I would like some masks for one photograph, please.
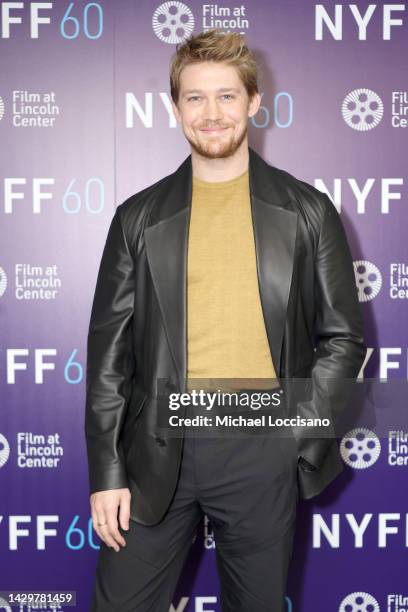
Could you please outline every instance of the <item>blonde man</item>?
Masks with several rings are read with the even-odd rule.
[[[316,381],[327,378],[339,380],[356,378],[364,359],[363,326],[356,290],[351,255],[339,215],[326,195],[288,173],[270,165],[248,145],[247,120],[258,112],[261,99],[258,89],[256,60],[241,35],[211,30],[191,37],[178,47],[171,64],[170,85],[174,112],[192,152],[175,171],[120,204],[112,220],[101,262],[93,304],[88,339],[86,427],[93,525],[101,540],[92,608],[93,612],[168,612],[196,527],[206,513],[214,532],[223,612],[282,612],[288,567],[292,551],[297,501],[318,495],[343,469],[334,438],[309,436],[304,429],[289,428],[285,436],[176,436],[158,426],[166,410],[160,400],[159,382],[165,380],[168,397],[193,389],[195,380],[216,381],[227,379],[236,388],[284,390],[286,379],[311,378],[308,400],[296,406],[301,415],[327,414],[328,399]]]

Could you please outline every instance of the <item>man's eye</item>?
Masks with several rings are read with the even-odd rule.
[[[199,100],[202,98],[199,96],[190,96],[188,99],[188,101],[194,101]],[[231,94],[223,94],[221,98],[232,99],[235,97]]]

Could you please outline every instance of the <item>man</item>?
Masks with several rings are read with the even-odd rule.
[[[117,208],[110,227],[98,275],[88,337],[86,427],[93,525],[101,540],[92,610],[100,612],[154,611],[167,612],[195,530],[205,512],[214,530],[223,612],[280,612],[283,608],[287,570],[291,554],[298,497],[311,498],[323,490],[343,469],[335,439],[308,434],[305,428],[292,428],[286,437],[206,438],[164,435],[158,427],[163,410],[159,398],[160,381],[166,381],[165,394],[190,390],[188,381],[224,379],[243,381],[278,381],[290,400],[293,395],[284,382],[292,378],[309,378],[308,399],[295,405],[297,412],[306,416],[327,414],[332,399],[339,405],[339,394],[325,394],[324,380],[356,379],[364,359],[363,326],[358,303],[351,256],[340,217],[327,196],[281,169],[269,165],[248,145],[247,122],[260,108],[256,62],[240,35],[211,30],[191,37],[178,47],[172,62],[170,81],[174,112],[192,151],[176,171],[128,199]]]

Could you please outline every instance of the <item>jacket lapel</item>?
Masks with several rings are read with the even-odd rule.
[[[146,253],[170,348],[178,373],[180,388],[185,390],[187,359],[187,328],[186,323],[187,301],[187,265],[188,233],[191,209],[192,181],[191,155],[190,154],[159,190],[148,224],[144,231]],[[249,147],[249,173],[251,204],[260,297],[273,364],[277,375],[281,375],[281,354],[286,315],[292,276],[297,224],[297,213],[284,208],[291,200],[278,172],[270,166],[253,150]]]

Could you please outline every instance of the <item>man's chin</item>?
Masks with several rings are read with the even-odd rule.
[[[215,137],[212,139],[204,142],[199,138],[192,140],[186,136],[186,137],[192,148],[198,155],[208,159],[212,159],[227,158],[233,156],[242,144],[247,134],[247,130],[243,130],[242,134],[235,135],[235,138],[231,139],[232,138]]]
[[[234,154],[237,149],[239,145],[238,143],[216,144],[209,144],[204,146],[199,143],[191,142],[190,143],[195,152],[204,157],[208,159],[213,159],[224,158],[229,157]]]

